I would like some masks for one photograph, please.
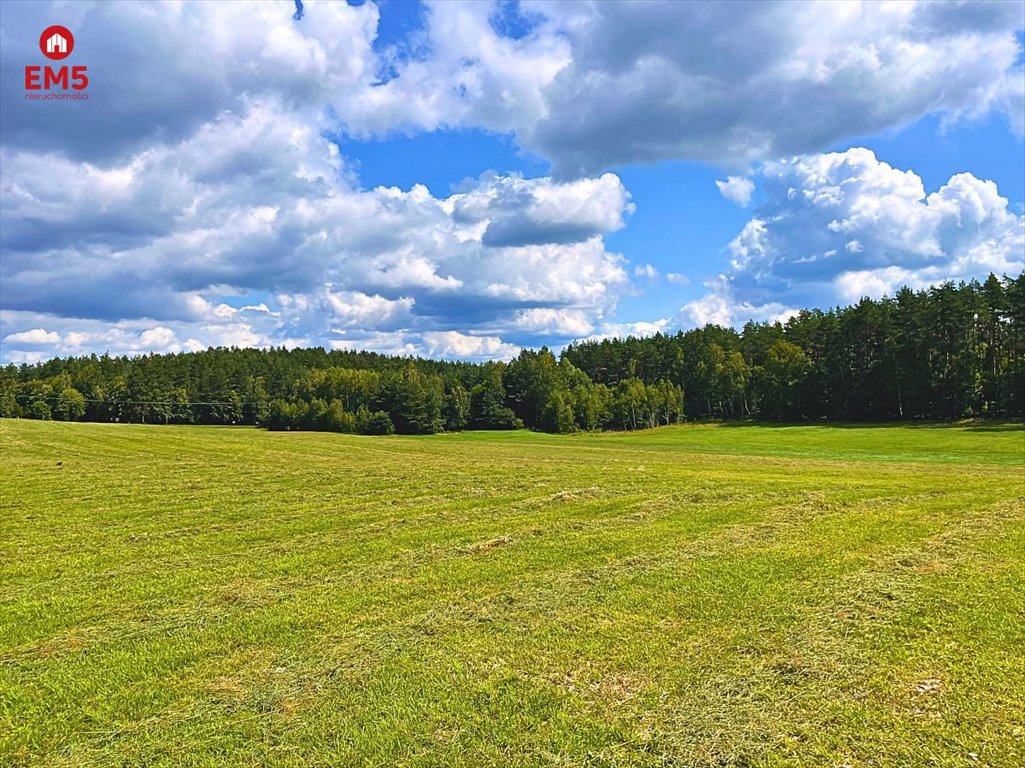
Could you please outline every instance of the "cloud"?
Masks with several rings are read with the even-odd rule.
[[[153,146],[121,160],[104,163],[0,147],[0,241],[3,309],[61,319],[60,331],[81,332],[71,321],[140,321],[174,331],[177,339],[267,345],[291,338],[329,344],[341,331],[409,332],[416,348],[456,352],[467,344],[433,345],[423,333],[457,330],[475,337],[513,332],[523,339],[547,337],[565,325],[558,312],[574,313],[585,326],[609,312],[629,284],[622,257],[604,250],[604,235],[622,227],[634,204],[616,175],[570,181],[487,174],[448,197],[436,198],[424,187],[359,189],[334,145],[278,101],[260,101],[204,124],[183,141]],[[535,320],[528,334],[523,311],[551,309],[551,328]],[[144,338],[154,350],[170,348],[168,339],[151,333]],[[132,346],[116,338],[119,349]]]
[[[690,278],[686,275],[674,272],[670,272],[665,275],[667,281],[672,284],[679,285],[686,285],[690,283]]]
[[[595,319],[592,314],[580,310],[568,309],[534,308],[518,311],[511,323],[511,329],[527,335],[556,336],[571,338],[587,335],[591,332]]]
[[[90,66],[90,101],[77,104],[26,103],[17,77],[0,82],[0,330],[5,360],[51,353],[190,349],[209,344],[360,344],[412,354],[507,354],[506,344],[556,343],[575,334],[604,333],[620,296],[631,290],[624,257],[606,250],[605,236],[625,226],[635,207],[619,177],[604,170],[617,164],[685,157],[743,169],[751,162],[798,154],[798,159],[758,167],[765,200],[729,248],[731,267],[711,292],[737,310],[777,316],[793,307],[888,288],[895,280],[928,281],[1020,265],[1020,225],[992,184],[963,174],[927,197],[918,178],[850,152],[840,162],[809,154],[846,136],[881,131],[935,112],[949,122],[1005,111],[1019,133],[1025,102],[1017,5],[993,4],[571,3],[528,0],[515,9],[490,3],[430,3],[421,28],[398,44],[380,45],[376,5],[307,1],[302,22],[293,21],[290,3],[6,3],[0,26],[0,65],[10,73],[39,58],[38,33],[56,14],[76,32],[75,60]],[[514,136],[520,147],[552,161],[553,174],[537,178],[486,174],[441,197],[422,186],[363,188],[330,137],[360,138],[445,128],[476,128]],[[723,196],[749,206],[752,178],[732,176],[719,183]],[[693,307],[693,317],[723,317],[716,301]]]
[[[169,350],[177,346],[177,336],[171,329],[161,326],[157,326],[140,334],[139,338],[139,342],[143,349],[154,349]]]
[[[390,300],[377,295],[372,296],[358,292],[347,292],[333,293],[326,291],[325,297],[332,314],[332,319],[342,327],[369,327],[387,330],[391,327],[408,327],[412,321],[412,311],[415,301],[411,296]]]
[[[724,295],[713,293],[685,305],[681,310],[684,317],[690,320],[689,324],[698,327],[702,327],[709,324],[728,326],[732,325],[734,320],[734,313],[730,303]]]
[[[493,336],[476,336],[464,334],[457,331],[424,332],[423,338],[427,355],[431,357],[450,357],[473,360],[510,359],[519,352],[519,347],[505,343],[500,338]]]
[[[369,348],[382,353],[401,356],[457,359],[473,361],[500,360],[511,360],[520,350],[519,346],[505,342],[497,336],[465,334],[457,331],[431,331],[420,334],[412,334],[402,331],[361,333],[353,338],[340,338],[331,341],[328,346],[333,349],[356,350]]]
[[[481,243],[494,247],[534,245],[550,243],[565,244],[584,241],[596,235],[616,231],[624,226],[624,217],[635,211],[630,197],[617,175],[606,173],[600,177],[553,184],[549,179],[524,179],[518,176],[501,177],[494,174],[487,174],[467,192],[455,195],[449,200],[452,216],[462,224],[483,224]]]
[[[10,344],[15,344],[27,346],[47,346],[61,343],[61,337],[59,333],[50,331],[49,332],[42,328],[35,328],[31,330],[9,334],[3,340]]]
[[[679,158],[713,162],[740,169],[755,161],[820,150],[845,138],[903,126],[927,114],[941,114],[946,121],[975,119],[995,111],[1005,115],[1019,135],[1024,129],[1025,81],[1017,32],[1025,26],[1014,3],[864,3],[710,2],[697,8],[685,3],[569,3],[558,0],[532,0],[521,4],[522,35],[504,35],[500,5],[488,3],[429,2],[415,55],[388,51],[384,83],[362,82],[331,103],[350,135],[383,135],[395,131],[476,128],[514,135],[521,146],[550,160],[561,177],[589,176],[622,164]]]
[[[288,333],[289,327],[276,318],[262,312],[243,312],[232,317],[210,315],[204,322],[174,321],[159,324],[147,318],[112,321],[64,317],[52,314],[17,310],[0,310],[0,335],[4,362],[32,362],[49,357],[108,353],[112,355],[133,355],[145,353],[173,353],[225,346],[253,347],[282,346],[288,347],[309,346],[314,343],[313,339]],[[45,329],[47,345],[27,343],[12,329],[27,328]],[[7,338],[13,335],[17,337],[10,344]]]
[[[388,75],[332,103],[350,135],[362,137],[385,134],[398,130],[432,130],[448,127],[477,127],[501,133],[518,132],[540,120],[548,109],[544,90],[571,60],[569,44],[560,31],[547,23],[533,24],[526,34],[515,38],[502,33],[496,23],[501,7],[493,2],[429,2],[426,7],[424,29],[418,32],[417,51],[411,55],[394,47],[383,52],[382,68]],[[531,12],[537,22],[544,22],[540,15]]]
[[[887,267],[875,270],[863,270],[849,271],[842,274],[834,281],[838,295],[846,302],[853,303],[866,296],[878,298],[884,295],[892,295],[899,288],[906,285],[915,288],[924,287],[914,272],[900,267]]]
[[[289,3],[234,0],[230,2],[97,4],[92,3],[5,2],[2,26],[4,41],[0,62],[5,73],[19,72],[26,63],[44,63],[38,49],[38,33],[58,17],[75,35],[74,63],[88,65],[90,100],[79,104],[24,104],[24,87],[17,77],[5,77],[0,85],[0,124],[6,145],[43,152],[57,150],[73,158],[105,162],[123,158],[154,143],[180,141],[227,111],[241,111],[250,99],[281,98],[290,109],[318,116],[330,99],[343,103],[347,94],[369,87],[376,77],[379,63],[372,49],[380,14],[373,2],[357,6],[342,2],[309,2],[303,22],[294,23]],[[74,111],[74,130],[67,129],[70,110]]]
[[[657,280],[659,276],[658,270],[652,264],[645,264],[643,265],[637,265],[634,269],[634,275],[637,277],[643,277],[649,280]]]
[[[652,321],[643,321],[623,323],[603,323],[598,333],[591,334],[586,340],[591,341],[600,341],[605,339],[635,337],[645,337],[667,332],[673,324],[672,318],[662,318]]]
[[[1025,268],[1025,217],[1013,213],[993,182],[964,173],[954,175],[941,188],[927,195],[921,179],[912,171],[902,171],[878,160],[870,149],[856,148],[845,152],[802,156],[764,164],[759,171],[766,199],[729,245],[730,267],[721,279],[708,284],[708,294],[684,307],[683,318],[693,323],[770,319],[786,313],[791,307],[822,306],[855,301],[865,295],[877,298],[904,285],[919,289],[945,281],[984,278],[988,273],[1015,274]]]
[[[681,308],[678,320],[682,327],[701,327],[711,324],[726,327],[739,327],[748,321],[763,322],[785,322],[800,311],[775,302],[759,305],[744,301],[735,301],[728,288],[714,281],[707,287],[713,290],[701,298],[687,303]]]
[[[747,207],[750,201],[754,191],[754,182],[749,178],[734,176],[728,176],[725,181],[716,180],[715,184],[724,198],[733,202],[742,207]]]
[[[950,120],[975,118],[993,111],[1004,111],[1019,130],[1025,83],[1016,33],[1023,25],[1020,10],[1011,3],[796,3],[766,1],[693,4],[608,2],[581,5],[547,2],[534,4],[569,41],[572,60],[544,90],[545,116],[517,129],[520,142],[553,161],[562,174],[582,174],[624,163],[686,158],[742,167],[752,161],[820,150],[845,138],[907,124],[928,113],[940,113]]]
[[[125,158],[149,145],[180,141],[227,112],[240,113],[253,101],[277,100],[311,126],[358,138],[446,128],[473,128],[514,135],[521,147],[549,159],[563,178],[595,174],[621,164],[685,157],[740,168],[754,161],[820,150],[845,138],[903,126],[929,113],[949,121],[975,119],[995,111],[1007,115],[1014,130],[1025,131],[1025,81],[1017,32],[1025,26],[1016,3],[867,3],[711,2],[696,8],[684,3],[575,3],[529,0],[520,5],[511,34],[507,6],[484,2],[430,2],[423,14],[423,27],[396,44],[376,46],[381,12],[374,3],[309,2],[302,22],[293,21],[289,4],[238,0],[222,3],[62,4],[58,15],[76,31],[76,57],[90,66],[90,101],[79,105],[25,104],[17,77],[0,83],[0,127],[8,146],[102,162]],[[38,57],[37,34],[55,15],[52,3],[5,3],[2,68],[10,73]],[[75,131],[67,131],[67,107],[75,108]]]

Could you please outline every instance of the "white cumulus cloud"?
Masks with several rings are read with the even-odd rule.
[[[36,328],[26,331],[12,333],[6,336],[3,341],[13,344],[32,346],[42,346],[53,345],[61,343],[61,338],[60,334],[54,331],[47,331],[42,328]]]
[[[721,194],[724,198],[733,202],[742,207],[746,207],[749,203],[754,192],[755,186],[753,181],[747,177],[728,176],[726,180],[716,180],[715,183]]]
[[[142,347],[163,351],[180,346],[179,340],[262,346],[292,340],[326,344],[355,332],[446,332],[514,334],[521,342],[586,328],[610,311],[630,285],[622,256],[606,251],[603,236],[622,227],[634,204],[615,174],[571,181],[486,174],[447,197],[434,197],[425,187],[360,189],[333,145],[278,102],[259,102],[205,124],[183,142],[156,145],[124,159],[104,163],[0,147],[0,236],[4,310],[40,317],[57,333],[83,332],[83,321],[146,321]],[[104,350],[107,338],[79,335],[76,351]],[[10,336],[32,329],[19,324],[0,328]],[[157,327],[174,331],[174,340],[149,330]],[[433,345],[453,354],[467,345]],[[4,351],[29,343],[16,335]],[[118,337],[117,348],[133,346]]]
[[[1016,274],[1025,268],[1025,217],[1012,212],[994,183],[966,173],[955,174],[939,189],[928,194],[915,172],[899,170],[877,159],[872,151],[856,147],[845,152],[802,156],[764,164],[759,171],[766,199],[728,247],[731,267],[721,280],[712,281],[705,296],[684,306],[684,317],[694,323],[771,319],[787,313],[792,307],[823,306],[854,301],[865,295],[877,298],[904,285],[921,288],[949,280],[983,279],[987,274]]]

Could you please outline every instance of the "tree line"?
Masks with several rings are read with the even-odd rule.
[[[828,310],[803,310],[785,323],[748,323],[741,331],[713,326],[677,334],[572,344],[562,356],[585,372],[596,382],[615,381],[632,375],[646,382],[663,378],[684,389],[687,418],[705,419],[753,418],[783,420],[824,419],[867,421],[895,419],[953,419],[979,417],[1021,417],[1025,408],[1025,272],[1014,278],[989,276],[984,282],[947,283],[917,292],[906,287],[881,300],[864,299],[852,306]]]
[[[470,429],[531,429],[550,432],[605,429],[632,430],[694,419],[843,420],[1020,418],[1025,410],[1025,275],[941,285],[919,292],[904,287],[893,296],[835,309],[802,311],[785,323],[749,323],[740,331],[713,325],[674,334],[577,342],[556,357],[549,349],[524,350],[512,362],[467,363],[396,357],[353,351],[215,348],[200,352],[129,357],[95,356],[64,358],[0,369],[0,416],[44,419],[189,424],[250,424],[274,430],[321,430],[367,434],[423,434]]]

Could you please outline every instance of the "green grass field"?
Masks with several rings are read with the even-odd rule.
[[[418,766],[1021,766],[1025,764],[1025,436],[1022,426],[854,427],[684,426],[631,434],[552,436],[519,432],[380,438],[222,428],[0,422],[0,765]]]

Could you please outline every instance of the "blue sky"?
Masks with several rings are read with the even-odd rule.
[[[451,2],[446,3],[306,1],[302,20],[292,20],[292,2],[50,6],[46,3],[5,3],[0,114],[0,360],[26,363],[56,355],[190,350],[216,345],[317,345],[466,359],[507,359],[523,346],[561,346],[573,339],[786,318],[802,306],[827,307],[912,287],[1021,271],[1025,263],[1025,76],[1022,69],[1024,7],[1009,2],[880,4]],[[24,66],[46,64],[36,44],[42,28],[56,21],[74,30],[76,46],[67,63],[89,67],[89,100],[44,102],[25,99]]]

